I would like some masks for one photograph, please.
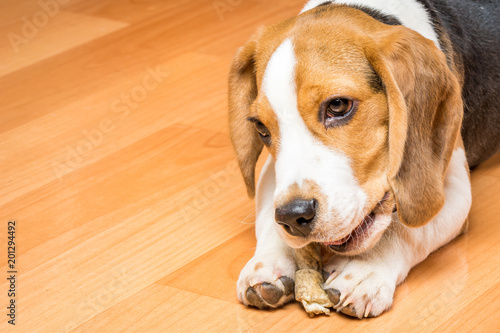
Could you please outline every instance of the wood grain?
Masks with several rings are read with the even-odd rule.
[[[338,314],[310,319],[297,302],[275,311],[261,311],[245,307],[237,302],[235,285],[239,272],[255,250],[253,202],[248,199],[232,152],[227,129],[227,74],[232,55],[258,27],[297,14],[303,1],[280,0],[270,3],[258,0],[168,1],[68,0],[49,13],[43,5],[57,0],[34,1],[0,0],[3,9],[0,15],[0,87],[2,103],[0,118],[0,247],[5,253],[0,264],[1,276],[7,276],[7,221],[16,220],[17,280],[17,326],[8,325],[5,314],[0,321],[0,332],[134,332],[239,331],[268,332],[324,330],[375,331],[499,331],[500,300],[500,228],[500,155],[490,160],[472,173],[474,203],[470,216],[470,231],[438,251],[414,269],[397,290],[393,309],[379,318],[360,321]],[[0,305],[5,309],[8,303],[6,278],[0,280]],[[36,24],[37,33],[22,35],[27,21]],[[21,44],[12,45],[13,33],[25,39]]]

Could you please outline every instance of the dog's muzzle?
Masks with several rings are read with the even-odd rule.
[[[309,235],[312,230],[313,221],[316,215],[317,205],[316,199],[305,200],[301,199],[296,199],[280,207],[276,208],[275,215],[276,222],[283,227],[286,232],[293,236],[306,237]]]

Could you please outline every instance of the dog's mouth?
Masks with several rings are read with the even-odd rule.
[[[323,242],[324,245],[336,252],[343,253],[354,251],[362,247],[364,242],[369,239],[370,239],[373,233],[373,227],[379,214],[386,213],[388,207],[385,207],[384,203],[388,202],[389,196],[389,192],[386,192],[383,198],[369,214],[365,216],[361,223],[356,227],[346,236],[337,240],[330,242]]]
[[[331,242],[326,242],[322,244],[329,247],[333,250],[337,252],[347,252],[356,248],[368,237],[369,229],[373,224],[376,218],[376,213],[372,212],[367,215],[359,225],[355,228],[346,236],[341,239]]]

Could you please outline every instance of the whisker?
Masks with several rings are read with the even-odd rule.
[[[241,224],[250,225],[255,224],[255,221],[251,222],[245,222],[250,216],[255,215],[255,212],[251,212],[242,220],[234,219],[237,221]]]

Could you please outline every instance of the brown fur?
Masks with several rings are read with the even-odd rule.
[[[254,59],[258,34],[256,36],[239,49],[232,62],[229,79],[229,98],[228,102],[231,139],[236,152],[239,165],[247,187],[248,195],[253,198],[255,192],[255,166],[258,158],[263,148],[263,144],[260,139],[252,124],[247,121],[249,110],[257,95],[257,88],[254,70]]]
[[[437,214],[444,204],[444,179],[446,170],[459,135],[463,109],[458,80],[447,65],[444,54],[435,47],[433,43],[414,32],[403,27],[395,27],[387,34],[380,37],[379,52],[370,52],[368,56],[373,66],[382,78],[387,90],[390,111],[389,130],[390,136],[389,143],[389,181],[396,199],[400,220],[408,226],[417,227],[425,224]],[[405,139],[401,140],[403,130]],[[391,138],[393,132],[398,134]]]
[[[444,54],[430,41],[405,27],[384,25],[363,12],[344,6],[329,6],[327,10],[312,10],[276,25],[261,29],[237,54],[231,68],[229,90],[229,108],[231,136],[249,193],[253,197],[255,164],[263,146],[252,124],[245,119],[250,116],[257,117],[270,129],[272,140],[269,150],[275,158],[279,148],[279,132],[276,117],[266,98],[258,92],[267,63],[272,54],[285,38],[292,37],[297,61],[295,71],[299,112],[313,135],[327,146],[340,151],[349,157],[354,174],[360,185],[368,195],[368,203],[375,205],[387,191],[392,191],[389,202],[396,203],[400,220],[408,226],[415,227],[425,224],[440,210],[444,202],[444,175],[458,138],[462,115],[459,80],[448,66]],[[319,105],[332,94],[360,100],[358,111],[346,125],[328,129],[318,120]],[[373,78],[379,75],[384,89],[374,89]],[[310,191],[304,188],[291,191],[302,198]]]

